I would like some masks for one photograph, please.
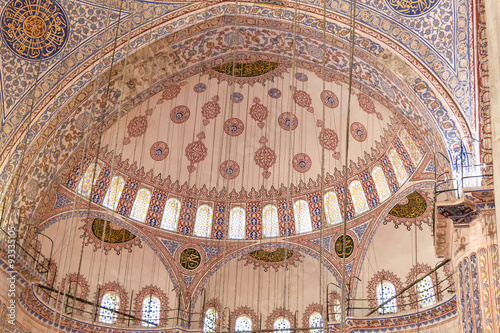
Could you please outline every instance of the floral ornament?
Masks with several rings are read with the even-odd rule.
[[[194,172],[197,168],[193,165],[202,161],[206,158],[208,150],[204,143],[201,141],[206,138],[204,132],[200,132],[197,136],[198,140],[195,141],[189,144],[188,145],[185,150],[185,155],[191,163],[187,168],[190,173]]]
[[[304,173],[308,171],[311,167],[312,163],[311,159],[307,154],[303,153],[297,153],[293,158],[292,163],[293,167],[296,171],[300,173]]]
[[[238,176],[240,172],[240,168],[237,162],[232,160],[226,160],[220,165],[219,170],[220,173],[223,178],[230,180],[234,179]]]
[[[297,105],[298,105],[304,108],[307,108],[307,112],[314,113],[314,108],[310,105],[312,105],[312,100],[309,94],[305,91],[301,90],[297,90],[297,88],[295,87],[291,87],[293,90],[293,99]]]
[[[322,129],[319,135],[319,141],[320,143],[324,148],[333,152],[332,156],[336,159],[338,160],[340,157],[340,153],[335,151],[337,148],[339,143],[339,139],[337,134],[336,133],[333,129],[322,128]],[[319,120],[317,122],[317,127],[323,127],[323,122]]]
[[[255,152],[254,157],[255,162],[259,167],[264,169],[264,172],[262,174],[265,179],[269,178],[271,174],[268,170],[271,166],[275,164],[277,157],[273,149],[266,146],[268,141],[263,135],[259,141],[262,146]]]
[[[185,82],[181,82],[181,83],[168,86],[163,92],[162,94],[162,98],[158,100],[157,104],[161,104],[166,101],[168,100],[172,100],[178,96],[180,92],[182,87],[187,83]]]
[[[256,96],[253,100],[254,105],[251,107],[249,113],[254,120],[257,121],[257,125],[261,128],[263,128],[265,124],[264,122],[267,118],[269,114],[267,107],[260,103],[261,100],[257,97]]]
[[[360,123],[358,122],[353,122],[350,127],[350,131],[352,136],[356,141],[361,142],[365,141],[367,137],[367,131],[365,127]]]
[[[172,109],[170,116],[172,122],[179,124],[183,123],[189,119],[190,115],[190,111],[188,107],[184,105],[178,105]]]
[[[169,149],[168,144],[162,141],[157,141],[151,146],[150,151],[150,155],[153,160],[157,161],[161,161],[165,159],[168,155],[169,153]]]
[[[149,108],[151,109],[146,110],[146,115],[137,116],[132,119],[127,126],[127,132],[128,136],[126,136],[123,140],[123,144],[126,145],[130,144],[131,142],[130,138],[135,137],[139,137],[143,135],[146,131],[148,126],[148,122],[147,120],[148,116],[151,116],[153,112],[153,108]]]
[[[210,119],[213,119],[217,117],[221,110],[221,108],[219,104],[218,103],[219,99],[218,95],[217,95],[213,97],[211,101],[209,101],[202,106],[202,110],[201,112],[204,118],[205,118],[203,121],[203,125],[207,126],[210,122]]]
[[[85,239],[85,245],[94,244],[94,252],[103,247],[106,255],[112,248],[118,254],[120,254],[122,249],[125,249],[132,253],[132,247],[137,246],[143,248],[139,237],[122,227],[112,222],[97,218],[93,219],[87,219],[84,225],[78,229],[85,231],[84,234],[79,237]]]
[[[381,113],[376,111],[375,106],[375,105],[368,95],[367,95],[363,93],[358,93],[357,96],[359,104],[362,110],[369,114],[376,114],[378,119],[383,120],[383,117]]]
[[[329,90],[324,90],[320,95],[322,101],[325,106],[331,108],[336,108],[339,104],[339,99],[335,93]]]
[[[224,130],[227,135],[232,136],[237,136],[241,134],[243,132],[244,128],[244,122],[237,118],[229,118],[224,124]]]
[[[298,118],[293,114],[289,112],[284,112],[279,116],[278,121],[279,126],[284,130],[287,131],[295,130],[298,125]]]

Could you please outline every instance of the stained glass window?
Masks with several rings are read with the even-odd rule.
[[[395,150],[396,149],[391,149],[389,153],[389,158],[394,168],[394,170],[400,186],[405,182],[408,177],[408,175],[404,166],[400,158],[400,157]]]
[[[101,168],[98,164],[92,163],[87,169],[84,175],[80,180],[77,188],[77,192],[82,195],[86,197],[90,197],[91,191],[99,175],[101,170]],[[94,172],[94,168],[95,170],[95,175]]]
[[[426,277],[417,283],[416,288],[417,286],[418,299],[419,305],[422,307],[427,307],[435,304],[436,302],[432,280],[430,276],[426,276]]]
[[[209,308],[206,312],[205,314],[203,332],[206,333],[214,333],[216,332],[217,324],[217,320],[218,316],[217,312],[215,308]]]
[[[353,203],[355,210],[357,214],[360,214],[369,210],[369,208],[363,188],[360,182],[358,181],[354,181],[350,184],[349,188]]]
[[[263,237],[277,237],[279,234],[278,211],[275,205],[266,205],[263,209]]]
[[[159,325],[160,321],[160,300],[156,296],[150,295],[144,299],[142,307],[142,327],[155,327]]]
[[[387,301],[396,295],[395,287],[390,281],[384,281],[378,285],[376,289],[378,305],[380,305]],[[397,313],[397,301],[394,297],[390,302],[387,303],[379,309],[379,314]]]
[[[230,214],[229,233],[229,238],[234,239],[244,239],[246,230],[245,215],[245,210],[240,207],[236,207],[231,210]]]
[[[412,160],[416,165],[420,160],[422,158],[422,154],[419,148],[413,139],[404,128],[400,133],[400,137],[404,145],[409,153]]]
[[[311,329],[310,332],[311,333],[322,333],[323,331],[323,323],[322,316],[319,312],[315,312],[310,316],[309,321],[309,327],[312,328],[317,328],[315,329]]]
[[[251,332],[252,330],[252,322],[250,318],[246,316],[240,316],[236,319],[235,326],[235,332]]]
[[[282,317],[280,318],[279,318],[275,321],[273,326],[275,331],[273,332],[276,333],[290,333],[290,330],[289,330],[291,326],[289,321],[286,319]]]
[[[335,320],[337,321],[341,321],[342,313],[342,309],[341,305],[340,300],[336,299],[334,303],[334,308]]]
[[[213,211],[211,207],[207,205],[203,205],[198,208],[194,228],[194,235],[202,237],[210,237],[211,228]]]
[[[181,205],[178,199],[175,198],[171,198],[166,202],[162,219],[161,228],[172,231],[176,231],[179,219],[180,213],[180,209]]]
[[[377,166],[378,167],[373,168],[372,173],[372,177],[375,183],[376,188],[381,202],[389,198],[391,193],[389,188],[383,171],[382,168]]]
[[[105,294],[102,299],[99,317],[99,322],[104,323],[111,324],[115,323],[117,319],[117,315],[116,311],[119,311],[119,304],[120,300],[117,294],[113,292],[109,292]]]
[[[329,225],[333,225],[342,222],[342,216],[339,205],[338,201],[337,196],[334,192],[329,192],[324,195],[325,206],[325,212],[327,220]]]
[[[118,205],[121,194],[125,185],[125,182],[123,178],[119,176],[115,176],[112,180],[108,189],[105,197],[103,202],[103,206],[113,210],[116,210]]]
[[[145,189],[140,189],[138,192],[132,208],[130,216],[131,218],[136,220],[142,222],[145,220],[149,206],[149,205],[151,198],[151,194],[149,190]]]
[[[296,233],[303,233],[312,231],[312,224],[309,210],[309,206],[305,200],[298,200],[294,203],[294,207],[295,223]]]

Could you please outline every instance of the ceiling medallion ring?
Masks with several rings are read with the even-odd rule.
[[[224,126],[224,130],[227,135],[232,136],[238,136],[243,133],[244,129],[244,122],[237,118],[232,118],[225,121]]]
[[[157,141],[151,146],[150,151],[150,155],[153,160],[157,161],[161,161],[165,159],[168,155],[169,153],[169,149],[168,144],[162,141]]]
[[[64,47],[68,39],[70,31],[70,26],[68,18],[62,7],[56,1],[40,0],[16,0],[8,3],[5,7],[1,15],[1,34],[4,41],[7,46],[13,53],[26,60],[42,60],[51,58],[61,51]]]
[[[419,16],[426,14],[432,10],[438,4],[440,0],[386,0],[387,5],[395,12],[401,15],[414,17]]]
[[[288,131],[292,131],[296,129],[298,125],[298,118],[293,114],[289,112],[284,112],[279,116],[278,121],[279,125],[283,130]]]
[[[293,162],[292,160],[293,167],[296,171],[300,173],[304,173],[308,171],[311,167],[312,163],[311,159],[307,154],[303,153],[297,153],[293,158]]]
[[[193,244],[184,244],[177,249],[175,255],[175,260],[179,265],[180,271],[185,274],[195,274],[199,272],[204,266],[206,260],[205,253],[202,248],[197,245]]]
[[[229,180],[235,179],[238,176],[240,172],[240,168],[237,162],[233,160],[227,160],[222,163],[219,168],[219,171],[222,177]]]

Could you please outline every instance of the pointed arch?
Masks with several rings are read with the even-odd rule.
[[[374,181],[379,197],[380,202],[382,202],[386,200],[390,197],[391,193],[390,189],[389,189],[385,175],[381,167],[377,166],[372,169],[372,177]]]
[[[357,215],[361,214],[369,210],[369,208],[366,197],[361,182],[357,180],[350,182],[349,189],[352,199],[354,208]]]
[[[337,224],[342,222],[342,215],[340,209],[337,196],[333,191],[328,191],[324,196],[324,200],[325,212],[328,224],[328,225],[332,225]]]
[[[231,209],[229,221],[229,239],[244,239],[245,237],[246,227],[245,210],[241,207],[235,207]]]
[[[209,205],[205,204],[200,206],[197,210],[195,223],[194,228],[194,235],[201,237],[210,237],[211,233],[212,222],[213,212],[212,208]]]
[[[308,203],[304,200],[300,199],[300,200],[295,201],[293,208],[294,212],[296,233],[298,234],[312,231],[312,224],[310,212]]]
[[[116,211],[122,192],[124,188],[125,184],[123,177],[119,176],[114,176],[109,186],[102,204],[105,207],[114,211]]]
[[[131,211],[130,216],[131,218],[140,222],[144,222],[146,217],[151,199],[151,193],[148,189],[142,188],[138,192]]]
[[[395,174],[400,186],[402,186],[405,181],[407,180],[408,176],[407,172],[402,162],[400,157],[397,153],[395,149],[391,149],[388,154],[391,164],[393,165]]]
[[[101,170],[101,166],[100,165],[95,163],[91,163],[87,169],[84,175],[80,180],[77,187],[77,192],[82,195],[88,198],[90,195],[93,187],[99,175]]]
[[[166,230],[173,231],[177,231],[178,222],[179,222],[181,203],[177,198],[171,198],[166,201],[161,224],[161,228]]]
[[[388,281],[381,281],[377,286],[376,292],[377,294],[377,300],[378,306],[385,304],[378,309],[380,314],[384,314],[397,313],[398,309],[397,308],[397,301],[395,297],[396,295],[396,290],[394,284]]]
[[[263,209],[262,219],[263,231],[263,237],[275,237],[279,236],[279,228],[278,215],[278,211],[276,206],[272,204],[267,204]]]

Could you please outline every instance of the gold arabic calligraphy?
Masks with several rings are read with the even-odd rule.
[[[197,268],[200,264],[201,260],[201,258],[200,254],[196,249],[190,248],[183,250],[180,256],[180,262],[182,267],[188,270],[193,270]]]

